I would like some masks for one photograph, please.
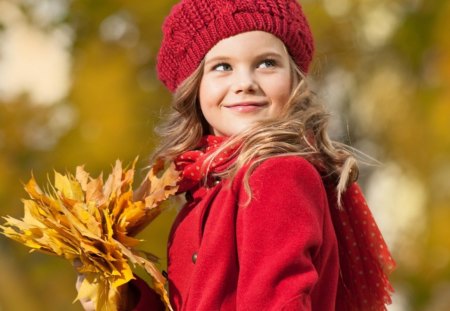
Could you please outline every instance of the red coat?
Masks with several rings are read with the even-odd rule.
[[[243,180],[246,169],[241,169],[232,183],[226,180],[211,187],[202,187],[194,191],[176,219],[171,232],[168,247],[168,272],[171,303],[175,310],[195,311],[232,310],[313,310],[321,311],[335,310],[335,305],[339,268],[337,244],[329,210],[326,194],[321,178],[313,166],[303,158],[292,156],[270,158],[254,170],[249,179],[252,195],[251,203],[245,207],[247,196]],[[142,299],[139,310],[156,310]],[[143,299],[147,293],[140,291]]]

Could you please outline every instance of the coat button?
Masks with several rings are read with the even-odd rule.
[[[197,256],[197,252],[194,252],[192,256],[192,262],[195,264],[197,260],[198,254]]]

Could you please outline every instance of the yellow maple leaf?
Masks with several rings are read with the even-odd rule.
[[[179,174],[172,163],[166,169],[163,162],[156,162],[144,181],[137,191],[133,191],[133,185],[135,160],[129,169],[123,169],[122,163],[118,160],[104,183],[102,174],[96,178],[91,177],[82,165],[77,167],[75,176],[69,174],[65,175],[55,172],[54,184],[49,186],[49,192],[42,191],[33,176],[24,188],[31,199],[23,200],[25,214],[21,220],[10,217],[4,217],[6,223],[0,227],[4,235],[37,251],[60,256],[71,261],[77,260],[82,264],[76,268],[85,276],[76,299],[90,299],[96,303],[96,310],[118,310],[120,286],[134,278],[130,264],[143,267],[150,275],[153,282],[152,286],[161,296],[168,310],[172,311],[165,286],[165,279],[156,267],[154,258],[136,249],[140,240],[133,237],[146,226],[163,210],[161,203],[178,191]]]

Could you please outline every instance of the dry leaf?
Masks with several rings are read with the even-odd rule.
[[[167,309],[171,309],[165,285],[165,279],[156,267],[154,258],[150,257],[136,249],[140,241],[133,237],[153,220],[162,210],[161,203],[177,192],[179,175],[172,163],[166,170],[162,162],[155,163],[138,191],[133,191],[134,170],[135,160],[130,169],[123,169],[121,161],[116,161],[111,174],[103,182],[103,177],[93,178],[85,171],[83,166],[77,167],[75,176],[69,174],[65,175],[55,172],[55,180],[48,193],[40,189],[33,176],[24,188],[31,199],[23,200],[25,214],[21,220],[10,217],[3,217],[7,221],[0,228],[3,234],[35,250],[60,256],[71,261],[80,260],[81,264],[77,269],[86,276],[82,283],[76,299],[86,298],[95,301],[98,310],[118,310],[118,287],[132,280],[133,276],[130,264],[142,266],[152,277],[154,289],[159,293],[166,305]]]

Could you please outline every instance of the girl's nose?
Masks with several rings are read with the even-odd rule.
[[[233,84],[233,92],[238,93],[254,93],[256,92],[258,88],[258,84],[251,73],[249,72],[240,72],[236,74],[234,83]]]

